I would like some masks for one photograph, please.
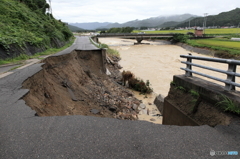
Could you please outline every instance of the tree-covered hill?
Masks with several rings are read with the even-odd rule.
[[[30,54],[30,55],[40,51],[44,51],[48,48],[55,47],[61,47],[73,36],[67,25],[59,20],[57,20],[50,14],[46,12],[50,7],[46,0],[1,0],[0,7],[0,58],[3,59],[11,57],[17,56],[22,53]]]
[[[78,27],[68,24],[68,28],[73,32],[85,31],[84,30],[84,29]]]
[[[207,16],[207,20],[206,25],[207,27],[212,26],[221,26],[219,27],[226,26],[238,26],[240,22],[240,8],[237,8],[228,12],[223,12],[217,15],[211,15]],[[204,17],[199,17],[191,20],[191,26],[203,26]],[[180,24],[176,26],[178,27],[184,27],[189,26],[189,21],[186,21]]]

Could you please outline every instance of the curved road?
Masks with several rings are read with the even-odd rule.
[[[38,117],[34,116],[35,112],[29,108],[21,98],[29,91],[25,89],[21,89],[22,82],[37,72],[41,70],[41,64],[35,64],[26,68],[19,70],[8,76],[0,79],[0,158],[3,159],[31,159],[35,158],[48,159],[70,158],[99,159],[121,159],[125,158],[130,159],[168,159],[176,158],[181,159],[194,158],[239,158],[239,156],[220,156],[210,157],[210,150],[221,151],[238,151],[240,154],[240,124],[236,122],[229,126],[218,126],[214,128],[208,126],[190,127],[169,126],[165,125],[159,125],[143,121],[130,121],[105,118],[99,118],[79,115],[73,116]],[[78,37],[74,45],[68,49],[55,55],[56,56],[68,53],[75,49],[98,49],[91,44],[87,37]]]

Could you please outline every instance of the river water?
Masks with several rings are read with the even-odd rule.
[[[132,45],[137,41],[128,39],[108,38],[101,38],[98,40],[102,43],[108,44],[112,48],[119,51],[121,58],[120,65],[124,68],[121,70],[128,70],[134,73],[136,77],[143,79],[144,81],[149,80],[154,92],[153,95],[149,96],[145,102],[149,102],[152,103],[156,95],[160,94],[164,97],[167,96],[170,86],[172,80],[174,75],[180,75],[185,73],[185,71],[181,70],[180,67],[186,68],[186,65],[181,63],[181,61],[186,61],[186,59],[180,58],[180,55],[188,55],[189,52],[194,56],[202,56],[206,57],[206,55],[202,55],[197,53],[188,51],[181,47],[162,41],[156,42],[142,41],[142,43],[150,43],[150,45]],[[227,64],[216,63],[204,61],[193,60],[193,62],[198,64],[225,70],[229,69]],[[225,79],[227,75],[199,68],[194,67],[193,70],[210,75],[220,78]],[[199,77],[219,84],[223,86],[225,85],[220,82],[214,81],[204,77],[198,76]],[[240,83],[239,79],[236,81]],[[143,98],[142,96],[137,98]]]

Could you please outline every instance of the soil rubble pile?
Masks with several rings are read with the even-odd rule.
[[[44,62],[43,69],[33,76],[27,79],[23,84],[23,88],[29,89],[29,93],[23,97],[27,105],[36,111],[36,116],[53,116],[76,115],[81,115],[116,118],[120,119],[137,120],[138,108],[141,102],[133,96],[133,94],[121,85],[121,74],[119,71],[119,66],[117,62],[120,59],[116,57],[113,58],[114,63],[107,63],[107,68],[111,75],[106,75],[104,71],[103,60],[101,54],[97,51],[73,51],[72,53],[64,55],[49,57],[41,62]]]

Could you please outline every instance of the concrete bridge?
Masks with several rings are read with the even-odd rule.
[[[135,38],[137,40],[138,44],[140,44],[142,40],[146,39],[150,39],[152,37],[154,38],[159,37],[173,37],[174,33],[168,34],[148,34],[140,33],[142,34],[136,33],[103,33],[105,34],[100,34],[94,37],[92,37],[95,42],[98,42],[98,38],[104,38],[115,37],[120,38],[131,39]]]

